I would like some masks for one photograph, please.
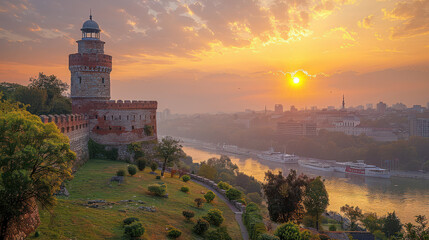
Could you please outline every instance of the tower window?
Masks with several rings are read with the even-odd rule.
[[[119,120],[121,120],[121,115],[119,115]]]
[[[104,116],[104,120],[106,120],[106,116]]]
[[[134,130],[134,126],[132,126],[133,131]]]
[[[100,129],[98,125],[96,128],[98,131]]]
[[[79,76],[78,79],[79,79],[79,83],[80,85],[82,81],[82,77]]]
[[[104,78],[102,78],[102,83],[104,83]]]

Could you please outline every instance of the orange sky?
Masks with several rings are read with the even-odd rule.
[[[384,101],[390,104],[402,102],[408,105],[417,104],[426,105],[429,99],[429,0],[232,0],[98,1],[35,1],[17,0],[0,2],[0,81],[16,82],[27,85],[29,77],[41,72],[58,75],[62,80],[69,82],[68,54],[77,52],[76,40],[81,37],[80,26],[88,17],[89,8],[93,9],[93,18],[103,30],[101,37],[106,43],[105,52],[113,57],[112,86],[112,97],[116,99],[158,100],[160,110],[168,107],[174,112],[192,113],[197,112],[227,112],[243,110],[247,108],[255,109],[272,108],[275,103],[282,103],[287,109],[291,104],[300,107],[340,105],[344,93],[348,107]],[[286,77],[298,71],[301,75],[301,85],[292,87]]]

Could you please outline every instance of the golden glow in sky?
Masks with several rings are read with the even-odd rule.
[[[295,84],[299,84],[300,80],[298,77],[294,77],[293,80],[294,85]]]

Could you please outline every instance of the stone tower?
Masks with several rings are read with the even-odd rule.
[[[108,55],[104,54],[104,42],[100,40],[100,29],[98,24],[93,20],[90,14],[90,20],[85,21],[81,29],[82,33],[82,39],[77,41],[78,45],[78,53],[72,54],[69,55],[69,69],[71,72],[71,96],[73,104],[73,112],[79,112],[79,106],[90,101],[99,100],[110,100],[110,73],[112,70],[112,57]]]

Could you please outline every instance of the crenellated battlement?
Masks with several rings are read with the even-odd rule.
[[[123,100],[108,100],[106,101],[93,101],[90,103],[94,105],[92,106],[98,109],[157,109],[157,101],[153,101]]]
[[[89,121],[87,117],[85,115],[81,114],[62,114],[60,115],[40,115],[41,121],[44,123],[48,123],[52,122],[55,123],[62,133],[67,133],[84,128],[88,128]]]

